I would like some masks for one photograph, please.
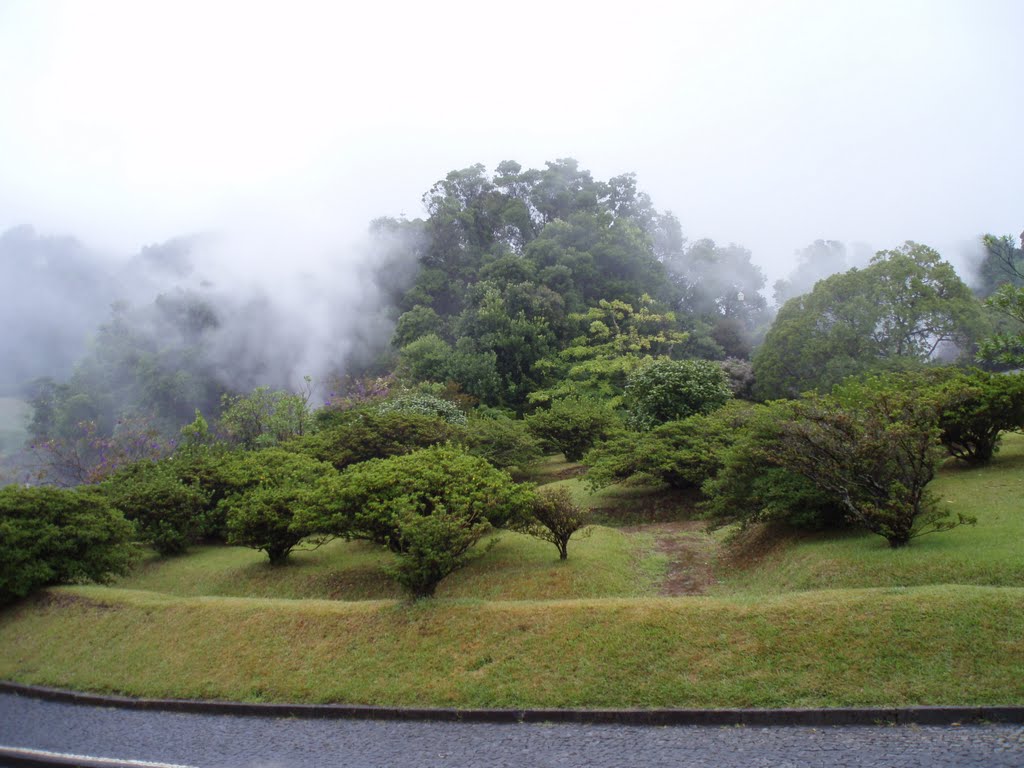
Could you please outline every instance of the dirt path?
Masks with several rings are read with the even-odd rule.
[[[667,555],[669,561],[666,575],[660,587],[660,594],[666,596],[700,595],[705,593],[715,582],[713,567],[719,548],[717,542],[705,533],[705,523],[698,521],[681,521],[675,522],[636,526],[622,529],[629,533],[645,533],[653,536],[655,549]]]

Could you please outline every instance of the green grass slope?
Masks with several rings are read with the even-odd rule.
[[[183,558],[151,559],[113,587],[57,587],[0,612],[0,679],[144,696],[472,707],[735,707],[949,704],[1019,704],[1024,702],[1024,566],[1024,438],[1011,435],[992,466],[974,471],[947,465],[933,486],[943,505],[978,517],[978,525],[916,540],[907,549],[892,551],[880,537],[850,534],[783,540],[759,558],[722,558],[710,595],[655,598],[671,564],[651,531],[597,527],[590,537],[571,541],[569,561],[558,562],[554,546],[506,532],[497,544],[440,585],[437,598],[417,604],[407,603],[384,575],[389,557],[364,544],[335,542],[314,552],[298,553],[290,566],[270,568],[261,554],[236,548],[201,548]],[[651,488],[612,488],[595,494],[553,462],[546,472],[611,521],[630,524],[686,514],[690,502]]]
[[[343,602],[180,597],[96,587],[58,588],[5,614],[0,621],[0,677],[24,682],[145,696],[473,707],[733,707],[1020,703],[1024,696],[1024,589],[983,587],[931,587],[908,590],[838,590],[753,599],[719,598],[546,601],[434,601],[419,605],[390,601]]]

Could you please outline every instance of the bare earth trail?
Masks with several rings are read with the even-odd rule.
[[[585,766],[591,768],[705,766],[719,768],[780,768],[802,766],[831,768],[1018,768],[1024,764],[1024,727],[1018,725],[938,726],[758,727],[520,725],[344,720],[311,720],[137,711],[49,702],[0,693],[0,746],[29,748],[53,752],[207,768],[327,768],[331,766],[436,768],[549,767]]]
[[[627,533],[643,533],[654,537],[654,549],[668,557],[666,574],[660,586],[659,594],[663,596],[703,595],[715,582],[713,568],[719,553],[719,544],[705,532],[706,522],[692,520],[633,526],[621,529]]]

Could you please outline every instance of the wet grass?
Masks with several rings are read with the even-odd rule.
[[[31,683],[148,696],[472,707],[739,707],[1019,703],[1024,696],[1024,589],[960,586],[905,589],[835,590],[758,598],[622,599],[555,601],[491,601],[443,599],[416,604],[394,601],[335,602],[230,598],[181,598],[156,593],[95,587],[57,588],[0,616],[0,677]]]
[[[552,545],[509,532],[441,585],[436,599],[415,604],[406,601],[385,574],[391,556],[365,544],[334,542],[316,551],[296,553],[288,566],[272,569],[260,552],[208,546],[181,558],[151,558],[117,586],[55,588],[0,612],[0,677],[30,683],[149,696],[470,707],[738,707],[1021,703],[1024,692],[1024,437],[1010,436],[994,464],[976,471],[947,466],[933,486],[943,505],[978,517],[978,526],[922,538],[903,550],[891,551],[880,537],[860,534],[784,536],[756,557],[718,558],[717,585],[707,597],[653,598],[669,564],[649,534],[599,525],[588,538],[572,539],[569,561],[560,562]],[[592,492],[565,462],[549,460],[538,477],[566,485],[605,522],[623,527],[692,517],[692,500],[658,487],[619,487]]]

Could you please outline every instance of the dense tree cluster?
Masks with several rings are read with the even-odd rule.
[[[13,600],[40,585],[114,575],[128,567],[134,540],[170,557],[199,542],[220,542],[262,550],[272,565],[287,563],[291,553],[338,537],[372,542],[393,553],[392,575],[417,598],[432,595],[443,578],[481,550],[490,531],[510,527],[552,542],[564,560],[570,539],[589,519],[566,490],[537,489],[514,480],[548,451],[585,464],[592,488],[644,478],[697,496],[713,525],[772,521],[807,527],[855,526],[879,534],[896,548],[921,535],[972,522],[944,517],[926,489],[946,453],[971,466],[991,461],[1003,432],[1024,427],[1024,377],[962,367],[977,354],[1007,366],[1024,359],[1024,257],[1012,239],[987,236],[974,294],[932,248],[910,241],[850,270],[844,244],[820,239],[800,252],[793,276],[774,285],[778,316],[770,317],[763,274],[743,247],[685,238],[674,215],[657,211],[630,174],[597,181],[573,159],[562,159],[533,170],[505,161],[490,174],[481,164],[451,172],[424,195],[425,219],[377,219],[371,229],[390,244],[381,261],[381,290],[393,309],[394,333],[370,364],[346,372],[318,409],[311,379],[297,392],[265,386],[230,388],[210,352],[223,313],[210,299],[185,292],[162,295],[148,308],[115,307],[65,381],[39,380],[32,385],[32,451],[44,467],[32,480],[79,489],[7,488],[0,491],[0,548],[6,553],[0,600]],[[384,279],[387,265],[414,262],[415,279]],[[1009,324],[993,324],[993,310],[1009,316]]]

